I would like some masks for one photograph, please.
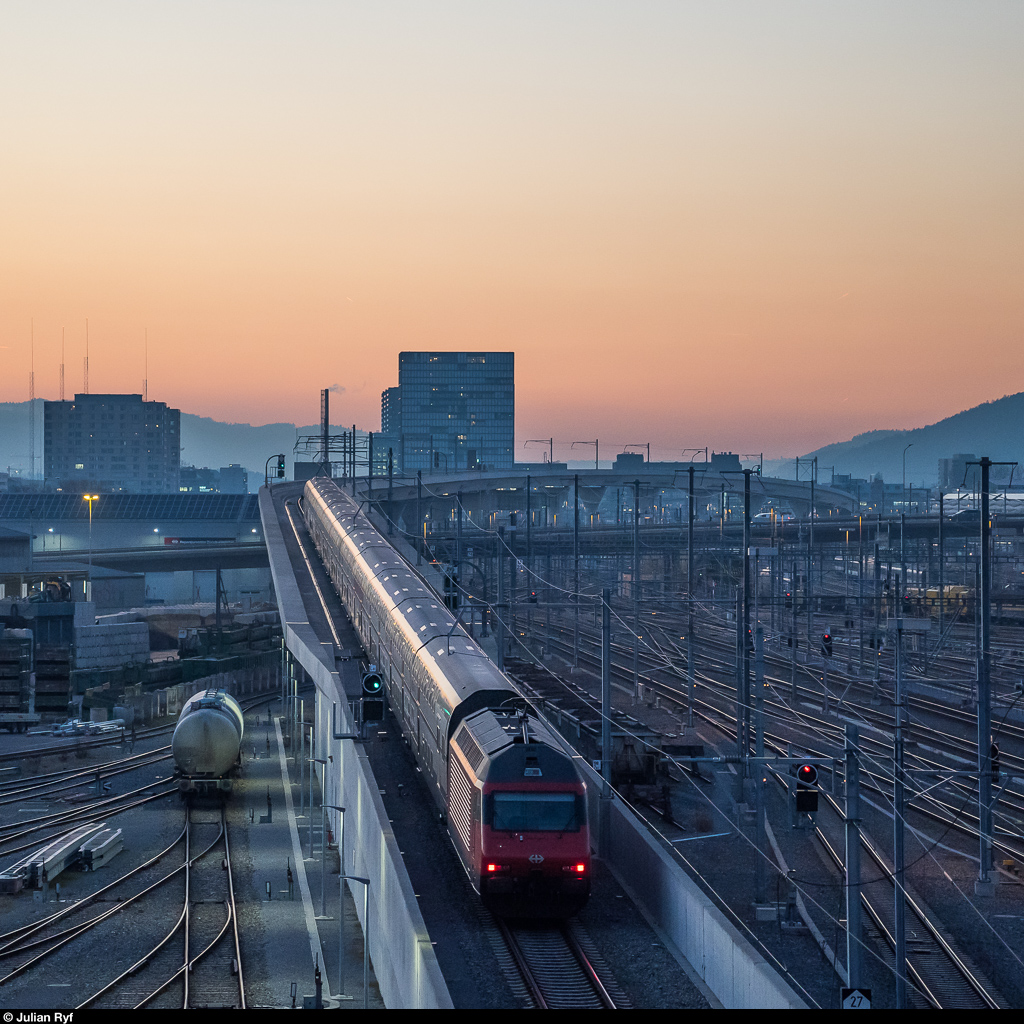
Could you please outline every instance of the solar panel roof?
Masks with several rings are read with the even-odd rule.
[[[185,520],[226,520],[259,522],[258,495],[226,494],[183,494],[102,494],[93,503],[93,520],[161,519],[166,521]],[[61,493],[57,494],[0,494],[0,520],[26,520],[31,518],[54,520],[89,520],[89,505],[80,494]]]

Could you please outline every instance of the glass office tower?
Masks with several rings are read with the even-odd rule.
[[[402,469],[407,473],[419,470],[493,470],[512,469],[514,458],[514,352],[400,352],[398,389],[388,389],[382,396],[382,425],[389,434],[401,436]]]

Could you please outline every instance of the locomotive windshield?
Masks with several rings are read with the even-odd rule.
[[[579,831],[583,817],[582,798],[570,793],[524,792],[495,792],[488,797],[489,823],[494,830],[518,832],[544,831],[573,832]]]

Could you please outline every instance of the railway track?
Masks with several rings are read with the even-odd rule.
[[[599,974],[572,926],[559,923],[549,925],[512,923],[496,919],[499,930],[525,983],[535,1007],[539,1009],[622,1009],[623,997],[617,991],[618,1004]]]
[[[906,892],[909,929],[914,939],[907,943],[906,976],[910,990],[921,1008],[978,1010],[1009,1008],[974,964],[956,948],[920,901],[911,892]],[[895,894],[892,865],[867,837],[862,837],[862,847],[868,856],[862,862],[860,883],[862,904],[889,953],[891,966],[895,969]],[[827,804],[828,814],[819,814],[815,827],[816,837],[837,869],[844,873],[843,809],[829,794],[822,794]]]
[[[96,891],[35,922],[0,934],[0,988],[24,976],[83,955],[116,970],[117,955],[130,954],[119,973],[85,998],[79,992],[77,1009],[204,1008],[246,1008],[229,838],[224,810],[188,811],[183,831],[163,850]],[[183,848],[183,859],[170,869],[162,866],[178,846]],[[96,950],[107,950],[109,955],[97,955]]]
[[[154,856],[94,892],[39,920],[0,934],[0,986],[6,985],[19,976],[40,965],[75,940],[89,933],[96,935],[99,927],[115,918],[137,902],[149,896],[183,870],[184,864],[168,872],[157,873],[155,869],[187,837],[184,829],[173,842]]]
[[[183,876],[182,896],[176,907],[168,900],[163,908],[165,931],[143,956],[75,1008],[156,1009],[245,1009],[245,997],[226,812],[195,811],[188,809],[185,833],[185,861],[166,877]],[[216,855],[223,846],[223,857]]]
[[[908,944],[907,978],[923,1006],[978,1009],[1006,1005],[955,946],[919,902],[909,899],[908,907],[916,922],[914,941]],[[880,939],[888,946],[893,967],[895,895],[892,867],[866,835],[862,841],[867,854],[862,871],[862,899]],[[954,826],[973,836],[978,825],[964,810],[964,803],[948,804],[932,795],[913,809],[937,822],[946,830]],[[833,757],[842,749],[840,729],[833,723],[804,714],[800,717],[805,730],[809,726],[823,733],[821,741],[804,732],[800,747],[809,755]],[[843,872],[842,809],[830,795],[823,792],[832,814],[820,816],[823,823],[815,832],[838,870]],[[876,769],[861,767],[861,783],[864,790],[873,789],[885,799],[892,793],[892,774],[876,767],[891,755],[891,745],[862,734],[862,745],[875,748]],[[729,708],[696,700],[696,714],[735,741],[735,719]],[[790,738],[765,732],[766,747],[785,754]],[[1007,844],[1006,831],[997,840],[997,847],[1016,857],[1024,856],[1024,849]],[[678,701],[685,696],[645,677],[645,683]],[[613,674],[631,681],[632,667],[613,660]],[[922,766],[941,767],[927,758],[918,759]],[[571,644],[558,639],[564,650],[571,650]],[[591,656],[581,649],[580,660]],[[787,780],[777,776],[784,789]],[[878,709],[861,708],[866,712]]]
[[[56,797],[66,790],[80,788],[94,783],[97,778],[106,779],[168,760],[172,757],[169,746],[123,759],[84,768],[66,770],[28,778],[7,781],[0,789],[0,806],[19,802],[28,798]]]
[[[796,711],[786,703],[766,699],[766,724],[790,729],[789,734],[766,732],[766,740],[782,753],[790,741],[811,756],[841,757],[843,737],[841,721],[821,717],[802,706]],[[978,821],[969,789],[962,780],[953,779],[917,798],[909,791],[907,808],[946,829],[952,828],[972,840],[977,834]],[[887,800],[892,793],[893,777],[886,764],[892,759],[892,714],[867,703],[846,701],[846,712],[873,726],[877,737],[865,730],[860,741],[866,752],[872,755],[874,766],[865,765],[862,770],[863,786]],[[943,773],[949,765],[935,758],[941,753],[967,770],[975,763],[972,740],[925,726],[917,719],[913,723],[913,737],[921,749],[908,751],[908,767]],[[698,672],[699,688],[705,699],[695,699],[695,714],[735,740],[735,688],[721,679]],[[1021,820],[1024,816],[1024,796],[1008,788],[1002,792],[996,806],[995,848],[1018,862],[1024,861],[1024,844],[1019,841]],[[923,699],[911,701],[913,707],[976,729],[974,716]],[[669,700],[685,707],[685,692],[643,673],[642,684]],[[631,681],[631,666],[623,659],[632,652],[613,644],[613,669],[623,681]],[[590,649],[598,647],[596,637],[582,634],[580,659],[597,670],[599,663]],[[1004,749],[1004,766],[1012,772],[1024,770],[1024,758]],[[1004,722],[1002,734],[1015,740],[1024,739],[1024,729]],[[547,639],[568,654],[572,643],[558,635]],[[801,685],[797,693],[810,702],[821,692]],[[717,660],[727,678],[734,673],[734,665],[722,657]],[[782,688],[784,681],[766,674],[766,681]],[[702,664],[712,660],[702,653]],[[791,731],[798,723],[799,732]]]
[[[164,784],[159,780],[130,792],[97,800],[70,810],[49,813],[0,829],[0,858],[6,858],[11,855],[39,846],[66,831],[71,825],[101,817],[110,817],[127,811],[154,800],[160,799],[178,792],[177,787],[163,788],[155,793],[148,792]],[[49,829],[55,830],[45,835],[41,834]]]

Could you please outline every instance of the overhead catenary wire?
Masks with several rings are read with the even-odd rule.
[[[542,582],[552,591],[564,594],[570,597],[593,598],[597,596],[590,591],[590,586],[574,588],[561,587],[549,580],[529,566],[525,569],[532,579]],[[645,647],[651,654],[661,659],[664,666],[677,673],[679,668],[673,663],[672,655],[665,650],[665,645],[654,635],[655,631],[644,629],[643,633],[651,633],[649,642],[646,635],[641,637]],[[511,621],[507,622],[502,618],[501,611],[485,601],[491,612],[503,625],[511,636],[515,636]],[[615,611],[616,622],[631,633],[640,635],[641,631],[638,625],[631,626]],[[493,538],[494,534],[475,522],[471,517],[467,517],[468,524],[482,533],[488,534]],[[512,548],[506,541],[498,540],[508,553],[515,554]],[[516,635],[516,642],[528,650]],[[953,825],[952,822],[942,834],[944,836]],[[712,681],[708,677],[702,676],[705,680]],[[810,669],[805,667],[806,671],[810,674]],[[935,848],[934,843],[930,849]],[[675,651],[676,656],[680,652]],[[549,673],[556,679],[553,673]],[[438,497],[443,496],[434,494]]]

